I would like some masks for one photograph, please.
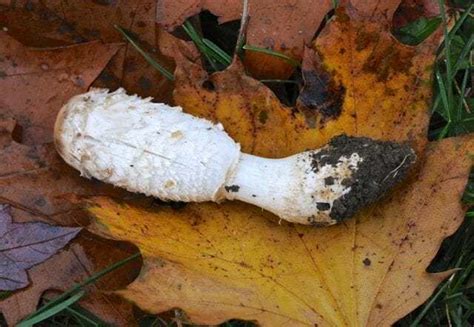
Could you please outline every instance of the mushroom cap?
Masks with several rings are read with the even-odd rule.
[[[216,201],[222,199],[221,188],[230,169],[237,164],[240,154],[240,146],[227,135],[221,125],[183,113],[180,107],[172,107],[133,95],[127,95],[122,88],[110,93],[105,89],[92,89],[88,92],[74,97],[64,105],[57,117],[55,128],[55,144],[58,152],[66,162],[81,172],[81,176],[91,177],[137,192],[167,200],[182,201]]]

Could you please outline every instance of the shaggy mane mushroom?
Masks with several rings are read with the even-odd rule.
[[[404,177],[416,158],[414,152],[408,145],[343,135],[334,138],[324,147],[279,159],[264,158],[240,152],[240,145],[230,138],[221,125],[182,112],[181,107],[172,107],[133,95],[127,95],[122,88],[110,93],[107,89],[93,89],[88,92],[74,97],[60,110],[55,127],[55,143],[58,152],[67,163],[80,171],[82,176],[96,178],[134,192],[138,192],[165,200],[190,202],[239,200],[261,207],[288,221],[303,224],[330,225],[352,216],[360,208],[375,201]]]

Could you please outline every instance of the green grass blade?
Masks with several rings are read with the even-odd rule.
[[[423,17],[419,19],[394,31],[394,33],[400,41],[406,44],[412,45],[416,45],[420,43],[430,36],[439,26],[442,22],[441,17],[430,18]]]
[[[423,309],[418,315],[415,319],[410,325],[410,327],[414,327],[418,326],[420,322],[435,302],[442,293],[444,292],[448,285],[449,280],[442,285],[442,286],[423,308]]]
[[[445,115],[445,117],[448,122],[451,121],[451,113],[448,99],[448,95],[444,81],[442,76],[438,69],[435,73],[435,74],[439,89],[439,92],[444,110],[442,111]]]
[[[72,305],[68,307],[64,310],[76,318],[80,324],[86,326],[90,327],[94,327],[107,326],[107,323],[105,322],[88,311],[84,309],[77,305]]]
[[[70,289],[64,293],[60,295],[48,303],[26,318],[27,319],[35,315],[41,314],[42,312],[46,311],[50,308],[55,306],[70,297],[74,294],[82,290],[86,286],[91,284],[105,275],[120,267],[133,260],[139,257],[141,253],[137,253],[113,264],[101,271],[94,274],[82,282],[74,286]]]
[[[471,35],[468,41],[462,50],[454,65],[454,66],[451,72],[450,78],[454,80],[455,76],[459,70],[463,60],[465,59],[472,49],[474,42],[474,34],[472,35]]]
[[[207,61],[211,64],[212,68],[217,72],[218,68],[216,64],[216,59],[212,56],[214,55],[206,46],[203,41],[201,37],[194,27],[189,21],[185,21],[184,25],[183,23],[183,28],[188,35],[194,43],[200,52],[206,57]]]
[[[456,34],[459,29],[463,24],[464,22],[474,9],[474,4],[471,4],[460,17],[456,22],[455,24],[449,33],[452,35]]]
[[[466,69],[464,72],[463,78],[460,90],[459,91],[459,100],[457,106],[457,121],[461,121],[462,119],[463,114],[464,110],[463,109],[465,92],[466,92],[467,83],[469,75],[469,70]],[[474,117],[468,117],[470,118],[474,118]]]
[[[142,55],[149,64],[160,72],[163,76],[169,80],[174,81],[174,75],[169,71],[162,65],[156,61],[156,60],[140,47],[136,41],[130,33],[121,27],[117,25],[114,25],[114,26],[132,46]]]
[[[230,65],[232,61],[232,57],[210,40],[203,38],[202,40],[205,46],[214,53],[215,58],[222,64],[226,66]]]
[[[275,51],[268,49],[250,45],[246,44],[243,47],[243,49],[266,54],[279,58],[295,67],[300,67],[300,62],[280,52]]]
[[[21,322],[16,327],[30,327],[37,323],[47,319],[52,316],[65,309],[71,305],[78,301],[85,295],[85,291],[80,291],[69,298],[61,302],[38,314],[34,315],[28,319]]]

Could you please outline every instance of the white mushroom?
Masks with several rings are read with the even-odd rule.
[[[66,162],[81,172],[82,176],[95,178],[124,188],[132,192],[138,192],[165,200],[190,202],[238,200],[253,204],[267,210],[288,221],[306,224],[332,224],[354,214],[358,208],[376,200],[389,188],[402,178],[416,157],[409,146],[390,142],[374,141],[370,139],[341,136],[334,139],[325,147],[280,159],[268,159],[240,152],[240,146],[230,138],[221,125],[182,112],[180,107],[172,107],[135,96],[128,96],[123,89],[110,93],[105,89],[93,89],[89,92],[74,97],[60,110],[55,127],[55,142],[58,151]]]

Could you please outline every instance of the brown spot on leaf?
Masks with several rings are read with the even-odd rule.
[[[304,54],[302,72],[304,85],[298,98],[297,103],[298,108],[304,112],[306,116],[312,116],[316,115],[319,119],[319,123],[323,124],[329,120],[335,119],[341,114],[345,92],[345,88],[336,82],[331,74],[324,69],[321,59],[317,53],[307,48]]]
[[[363,66],[363,71],[376,75],[377,81],[382,82],[387,81],[391,73],[396,72],[398,73],[403,72],[408,72],[412,65],[411,56],[409,53],[412,49],[403,49],[400,47],[393,44],[386,45],[381,43],[379,46],[375,46],[371,54]]]

